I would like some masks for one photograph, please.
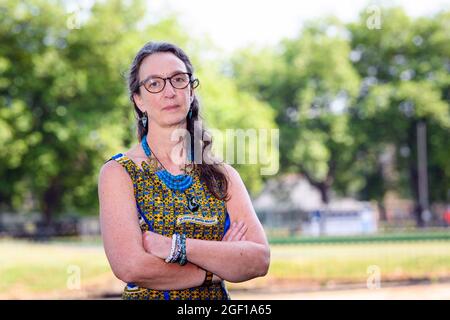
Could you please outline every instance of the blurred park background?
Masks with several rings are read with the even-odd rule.
[[[228,19],[228,24],[239,24],[258,41],[225,49],[220,37],[190,33],[190,24],[183,20],[183,10],[162,6],[152,11],[152,1],[134,0],[74,1],[0,0],[0,299],[40,298],[90,298],[117,297],[124,285],[112,275],[102,247],[98,217],[97,178],[100,167],[109,158],[136,143],[135,118],[127,94],[125,75],[136,52],[148,41],[170,41],[182,47],[191,58],[201,83],[197,91],[202,107],[201,112],[209,128],[224,131],[228,129],[279,129],[279,147],[274,157],[279,159],[279,170],[274,175],[261,175],[262,164],[235,164],[251,194],[255,209],[266,230],[271,245],[272,261],[268,275],[248,282],[228,285],[233,296],[246,298],[243,293],[265,293],[264,298],[276,298],[281,291],[287,299],[292,292],[327,292],[331,290],[357,288],[372,292],[388,286],[418,284],[429,286],[450,282],[450,8],[440,3],[432,12],[410,15],[408,9],[414,2],[398,6],[380,2],[368,2],[360,9],[345,4],[352,12],[353,19],[342,19],[327,13],[302,22],[294,34],[264,43],[264,35],[273,26],[283,25],[283,16],[274,9],[264,31],[246,21]],[[267,3],[254,1],[254,11],[246,13],[255,16]],[[450,298],[449,287],[433,298]]]

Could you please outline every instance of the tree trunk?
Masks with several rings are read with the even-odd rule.
[[[319,181],[315,180],[311,174],[307,171],[303,165],[299,165],[300,172],[305,176],[309,183],[319,191],[321,195],[321,199],[324,204],[328,204],[330,200],[330,191],[334,180],[335,164],[334,160],[330,160],[329,165],[329,169],[326,177],[323,181]]]
[[[62,187],[59,181],[61,180],[57,177],[51,179],[48,189],[44,193],[42,201],[42,220],[46,226],[51,226],[53,219],[55,213],[60,206],[62,194]]]
[[[416,221],[416,227],[423,227],[422,209],[419,200],[418,170],[417,165],[417,158],[413,156],[418,153],[413,151],[417,151],[416,144],[416,122],[414,121],[411,125],[409,129],[408,140],[407,144],[411,151],[408,159],[408,163],[409,183],[411,194],[413,197],[414,204],[413,215]]]
[[[317,187],[320,192],[322,201],[324,204],[328,204],[330,200],[329,196],[330,186],[329,186],[324,182],[320,183],[319,183]]]
[[[382,202],[383,201],[377,201],[377,203],[379,214],[379,220],[385,222],[387,221],[387,215],[385,207]]]

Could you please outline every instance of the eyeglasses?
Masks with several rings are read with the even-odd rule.
[[[144,87],[148,92],[153,93],[158,93],[164,90],[166,84],[166,80],[170,80],[169,81],[173,88],[178,89],[183,89],[187,87],[191,83],[193,84],[193,88],[197,87],[199,83],[198,79],[191,80],[192,74],[190,73],[178,73],[166,78],[156,77],[152,77],[142,81],[139,85],[140,86],[144,85]]]

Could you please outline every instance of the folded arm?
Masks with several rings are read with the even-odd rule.
[[[189,263],[184,266],[180,266],[176,264],[168,264],[159,258],[145,251],[142,239],[142,235],[137,217],[138,213],[135,204],[133,185],[129,176],[122,166],[114,161],[109,161],[101,168],[98,186],[100,209],[101,232],[106,255],[116,277],[127,283],[132,282],[141,286],[160,290],[183,289],[201,285],[205,277],[205,271],[195,264]]]
[[[230,282],[242,282],[260,276],[264,276],[268,270],[270,259],[270,252],[266,236],[253,208],[249,195],[237,171],[228,165],[227,168],[230,183],[228,192],[230,197],[227,203],[227,207],[232,223],[232,228],[239,228],[245,225],[247,229],[244,231],[240,230],[245,233],[245,239],[242,241],[217,241],[193,239],[186,239],[186,253],[188,261],[202,268],[212,272],[221,278]],[[147,251],[164,260],[170,252],[171,243],[171,239],[151,232],[147,232],[144,238],[145,246]],[[242,225],[236,224],[237,221],[244,223]]]

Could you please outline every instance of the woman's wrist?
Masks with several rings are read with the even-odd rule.
[[[166,259],[170,254],[172,247],[172,237],[164,237],[164,243],[163,248],[159,256],[162,259]]]

